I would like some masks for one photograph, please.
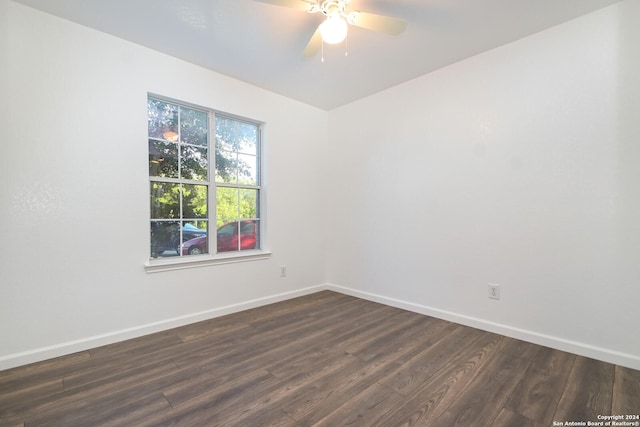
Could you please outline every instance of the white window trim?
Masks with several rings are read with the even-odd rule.
[[[186,257],[175,257],[156,259],[150,260],[143,265],[147,273],[153,273],[178,270],[217,265],[244,262],[268,259],[273,255],[270,250],[248,250],[240,252],[224,253],[213,255],[193,255]]]

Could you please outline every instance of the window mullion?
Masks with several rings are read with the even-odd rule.
[[[217,185],[221,187],[235,188],[242,189],[247,189],[260,190],[262,186],[258,185],[237,184],[231,183],[217,182]]]
[[[184,242],[183,239],[184,215],[183,206],[183,194],[182,165],[182,149],[181,143],[182,139],[181,112],[182,108],[178,107],[178,128],[177,126],[178,139],[176,142],[177,146],[178,160],[178,178],[180,182],[179,189],[179,210],[180,214],[179,229],[179,235],[178,256],[182,257],[183,255],[182,247]]]
[[[209,129],[208,136],[209,140],[208,145],[208,184],[208,208],[209,216],[207,237],[209,252],[211,254],[216,254],[218,250],[217,245],[217,184],[215,178],[217,169],[216,158],[217,143],[216,136],[216,116],[214,112],[209,112]]]
[[[240,204],[241,206],[240,192],[240,188],[237,188],[237,198],[238,202],[236,215],[237,225],[237,239],[238,244],[237,249],[239,252],[241,249],[242,242],[241,241],[242,232],[241,231],[242,227],[241,226],[242,222]]]
[[[178,183],[182,182],[180,180],[176,178],[162,177],[150,177],[150,182],[172,183]]]

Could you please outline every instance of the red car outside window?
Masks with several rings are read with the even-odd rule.
[[[233,222],[225,224],[218,228],[217,233],[217,252],[224,252],[255,249],[257,245],[257,222],[254,220],[244,220],[239,222]],[[189,240],[182,245],[182,255],[192,255],[208,253],[207,242],[207,235]],[[238,227],[240,224],[240,233],[238,233]]]

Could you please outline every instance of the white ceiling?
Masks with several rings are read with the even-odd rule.
[[[348,38],[348,56],[344,57],[345,45],[325,46],[324,57],[302,58],[301,53],[323,16],[247,0],[13,0],[32,7],[174,56],[249,83],[323,109],[329,110],[427,73],[457,61],[510,42],[614,3],[621,0],[353,0],[350,9],[392,16],[408,21],[407,31],[398,36],[390,36],[350,26]]]

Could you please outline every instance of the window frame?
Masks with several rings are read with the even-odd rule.
[[[178,256],[153,258],[150,252],[144,266],[147,273],[193,268],[219,264],[224,264],[266,259],[270,257],[271,253],[266,247],[266,218],[266,203],[264,179],[264,122],[252,119],[191,103],[148,92],[145,101],[145,114],[148,118],[146,105],[150,99],[173,104],[178,106],[192,109],[207,113],[208,117],[207,176],[207,181],[199,181],[184,179],[169,179],[163,180],[148,174],[147,189],[148,195],[152,182],[169,182],[180,181],[180,184],[194,184],[207,186],[207,216],[206,220],[208,225],[207,240],[208,254],[190,255],[184,256],[179,252]],[[256,185],[247,185],[218,183],[216,177],[216,164],[215,155],[217,147],[216,128],[216,120],[219,116],[256,126],[257,130],[256,163]],[[217,191],[219,186],[229,188],[248,188],[257,190],[257,213],[258,229],[256,235],[260,247],[256,249],[217,252],[217,231]],[[149,251],[152,218],[150,209],[148,212],[147,251]],[[240,230],[242,218],[238,218],[239,222],[238,230]],[[185,221],[182,216],[175,221]],[[182,227],[180,227],[180,236],[182,236]],[[147,133],[147,140],[151,139]]]

